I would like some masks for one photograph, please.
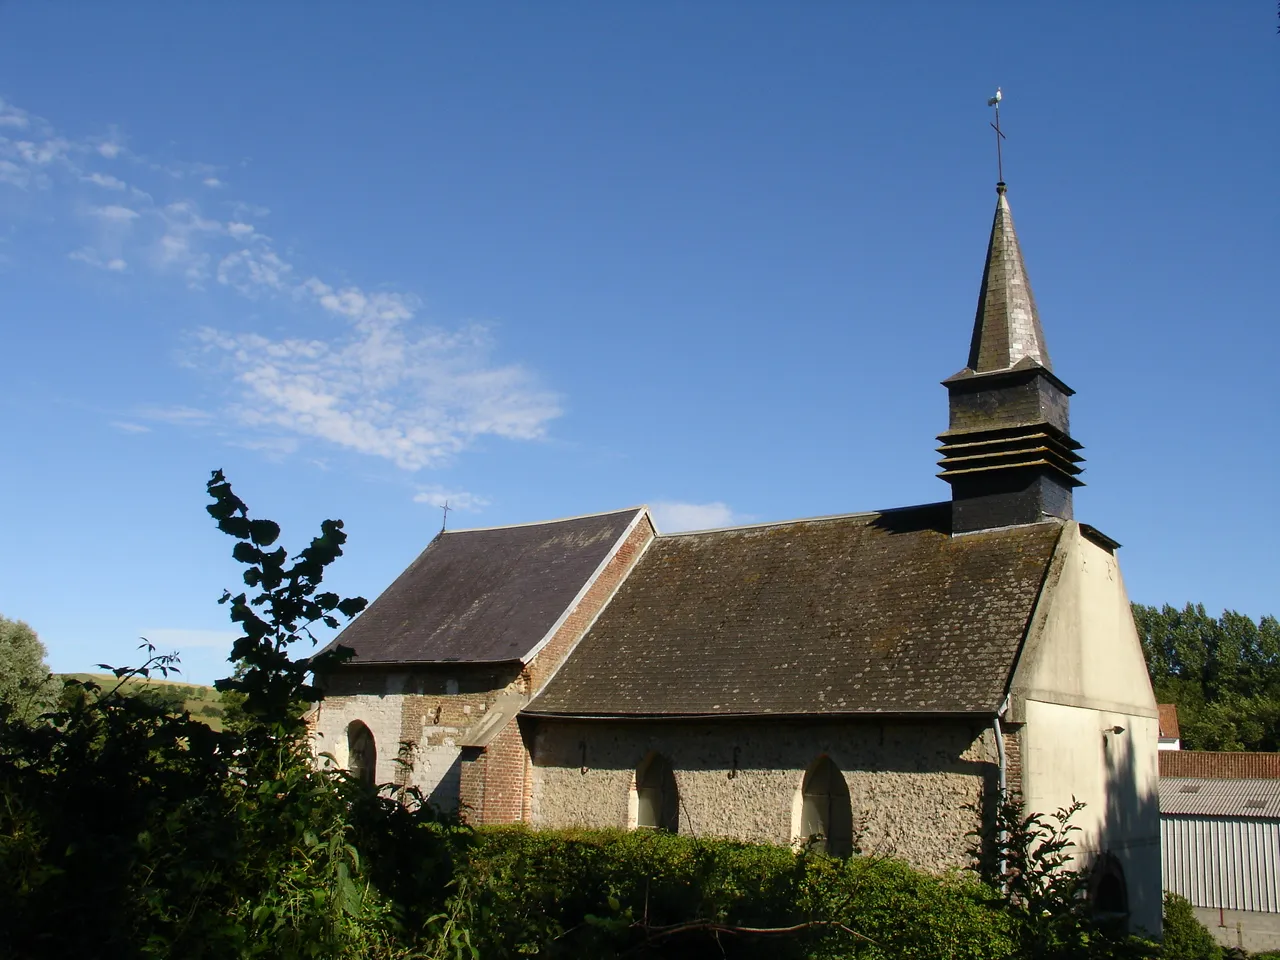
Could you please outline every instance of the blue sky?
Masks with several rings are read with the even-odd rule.
[[[997,178],[986,98],[1002,86],[1006,181],[1057,373],[1076,390],[1072,426],[1088,460],[1076,515],[1117,538],[1132,599],[1279,614],[1280,563],[1270,530],[1277,486],[1277,101],[1280,46],[1273,3],[708,3],[386,4],[5,4],[0,7],[0,370],[0,613],[34,625],[59,671],[133,661],[139,636],[182,652],[187,676],[205,682],[224,674],[229,627],[215,597],[239,575],[204,509],[208,471],[222,467],[256,514],[283,522],[287,544],[300,548],[325,516],[344,518],[351,541],[329,580],[338,591],[375,597],[438,530],[445,496],[454,527],[521,522],[650,503],[667,529],[850,512],[946,499],[933,448],[947,417],[942,380],[964,365]]]

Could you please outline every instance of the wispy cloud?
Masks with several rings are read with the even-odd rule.
[[[136,412],[137,416],[143,419],[177,425],[205,425],[214,419],[213,413],[195,408],[180,405],[169,407],[143,407]]]
[[[92,183],[107,189],[119,191],[125,190],[127,186],[125,182],[114,176],[98,172],[93,172],[86,175],[81,178],[84,182]]]
[[[129,264],[121,257],[105,257],[91,247],[85,247],[67,254],[70,260],[83,263],[90,266],[115,272],[120,272],[126,270]]]
[[[500,361],[492,327],[479,322],[448,328],[422,322],[422,302],[411,293],[332,282],[299,264],[296,254],[281,252],[258,226],[268,209],[239,199],[199,202],[190,191],[202,187],[226,192],[218,167],[206,163],[155,161],[131,148],[118,130],[104,137],[68,138],[44,121],[0,99],[0,182],[31,192],[61,186],[48,195],[67,199],[95,240],[73,243],[69,259],[103,270],[130,273],[131,278],[176,276],[194,290],[223,290],[255,302],[257,316],[277,305],[291,326],[306,325],[307,315],[343,321],[340,333],[332,335],[332,322],[296,336],[271,335],[251,329],[208,328],[195,332],[196,350],[187,360],[228,375],[225,415],[257,435],[249,439],[270,456],[288,455],[300,440],[311,439],[389,461],[411,472],[444,463],[484,437],[529,441],[545,436],[549,422],[561,414],[561,400],[520,363]],[[211,422],[212,412],[185,407],[138,410],[135,420],[195,426]],[[128,194],[128,204],[93,202],[104,189]],[[213,207],[231,212],[217,217]],[[122,164],[131,172],[118,176]]]
[[[153,432],[151,428],[147,426],[128,421],[111,421],[110,426],[124,433],[140,434]]]
[[[730,506],[722,502],[714,502],[701,504],[670,501],[652,503],[650,510],[654,522],[660,531],[665,533],[722,528],[749,521],[747,517],[735,513]]]
[[[431,486],[420,489],[413,498],[414,502],[427,504],[440,509],[447,504],[450,510],[457,510],[467,512],[480,512],[492,503],[488,498],[466,491],[448,490],[440,486]]]

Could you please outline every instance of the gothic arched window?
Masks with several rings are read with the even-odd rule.
[[[352,777],[371,786],[375,784],[377,755],[374,738],[368,727],[360,721],[354,721],[347,727],[348,753],[348,771]]]
[[[1124,917],[1129,913],[1127,887],[1122,866],[1114,854],[1104,853],[1094,865],[1090,893],[1094,911],[1101,917],[1115,919]]]
[[[852,854],[852,816],[849,790],[842,774],[830,758],[823,756],[816,761],[806,774],[802,788],[801,838],[807,840],[812,839],[814,849],[832,856],[843,857]]]
[[[637,810],[636,828],[647,828],[677,833],[679,824],[679,797],[673,772],[669,761],[660,754],[652,753],[639,767],[636,774]]]

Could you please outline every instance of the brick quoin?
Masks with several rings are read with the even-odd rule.
[[[513,717],[485,748],[463,751],[460,795],[463,817],[472,823],[499,824],[526,822],[531,818],[532,803],[531,752],[532,734],[527,736]],[[628,535],[615,554],[550,640],[526,666],[522,674],[524,690],[531,696],[536,695],[573,650],[655,535],[646,515]]]
[[[1007,790],[1012,794],[1021,794],[1022,787],[1021,727],[1016,729],[1003,731],[1003,737],[1006,760],[1006,778]]]

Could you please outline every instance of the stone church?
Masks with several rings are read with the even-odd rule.
[[[645,507],[544,522],[441,533],[339,638],[356,656],[323,680],[328,694],[312,718],[317,750],[361,777],[419,788],[433,803],[479,823],[662,829],[786,844],[812,841],[831,853],[893,855],[934,872],[965,865],[970,838],[1003,790],[1019,793],[1029,811],[1052,812],[1079,798],[1077,866],[1092,867],[1098,907],[1127,914],[1132,927],[1160,930],[1161,879],[1157,793],[1157,712],[1117,561],[1117,542],[1072,515],[1082,456],[1068,426],[1069,387],[1055,373],[1001,182],[966,366],[947,380],[950,424],[938,439],[949,502],[671,535],[659,533]]]

